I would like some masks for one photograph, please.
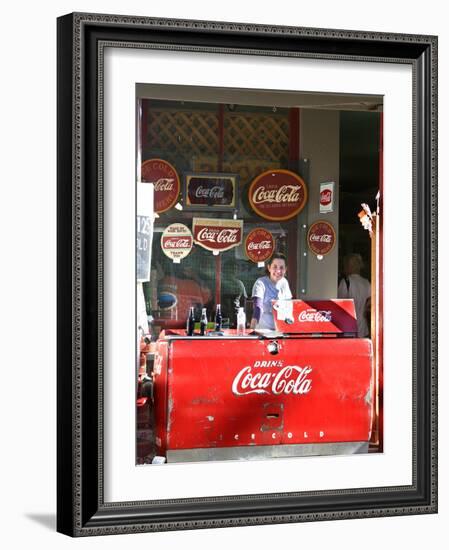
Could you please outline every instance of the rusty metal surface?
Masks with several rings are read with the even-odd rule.
[[[238,447],[210,448],[204,449],[167,450],[167,462],[171,463],[184,462],[217,461],[230,460],[255,460],[277,458],[316,456],[325,456],[329,455],[336,456],[368,453],[369,442],[340,442],[338,443],[298,444],[294,445],[273,445]]]

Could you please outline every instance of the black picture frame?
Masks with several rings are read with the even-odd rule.
[[[58,126],[58,199],[57,203],[58,261],[58,383],[58,460],[57,531],[73,536],[80,536],[265,524],[430,513],[437,513],[437,93],[437,38],[433,36],[390,34],[355,31],[287,27],[76,13],[58,18]],[[122,47],[154,45],[168,49],[223,52],[227,55],[238,54],[285,56],[294,55],[312,58],[403,63],[411,65],[413,70],[413,353],[413,483],[409,486],[319,491],[300,493],[264,494],[153,501],[149,490],[148,501],[104,503],[103,470],[102,288],[103,283],[102,240],[102,126],[101,111],[102,45],[105,41]]]

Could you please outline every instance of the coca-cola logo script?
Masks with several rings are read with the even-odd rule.
[[[328,323],[332,321],[332,311],[321,310],[321,311],[313,309],[308,309],[300,312],[298,319],[299,322],[310,322],[319,323],[326,322]]]
[[[174,167],[166,161],[161,159],[150,159],[143,162],[141,169],[141,176],[142,182],[153,183],[154,187],[154,211],[160,213],[168,210],[176,204],[180,191],[180,182],[179,177]]]
[[[221,174],[203,174],[201,175],[187,175],[186,180],[185,203],[187,207],[193,207],[208,208],[218,210],[223,209],[236,208],[236,195],[237,191],[236,184],[236,176]]]
[[[276,169],[261,173],[251,184],[249,188],[249,201],[254,211],[260,216],[266,219],[271,220],[278,221],[291,219],[299,213],[304,207],[307,201],[307,189],[306,185],[300,176],[288,170]]]
[[[325,221],[320,220],[312,224],[308,232],[307,240],[309,248],[314,254],[323,256],[329,253],[334,247],[336,240],[335,230],[331,224]]]
[[[243,220],[237,220],[215,219],[199,218],[193,218],[193,235],[195,242],[204,248],[216,252],[221,252],[237,246],[241,243],[243,230]]]
[[[256,228],[248,234],[245,240],[245,251],[248,258],[255,263],[263,262],[269,259],[273,253],[274,249],[274,239],[272,233],[262,228]]]
[[[237,396],[242,396],[252,394],[291,395],[303,395],[309,393],[312,388],[312,381],[310,376],[312,372],[312,367],[308,366],[288,365],[284,365],[282,361],[255,361],[253,365],[246,366],[239,371],[232,382],[232,393]]]

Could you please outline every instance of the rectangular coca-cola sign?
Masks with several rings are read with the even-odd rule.
[[[194,210],[235,210],[238,206],[238,175],[234,174],[220,173],[189,173],[185,174],[184,185],[184,208]]]
[[[208,250],[218,253],[232,248],[239,245],[242,241],[243,229],[243,220],[223,219],[193,218],[192,226],[192,230],[195,243]]]
[[[343,333],[355,335],[357,331],[357,324],[354,303],[352,299],[329,299],[327,300],[277,300],[273,301],[274,322],[277,330],[286,334],[343,334]]]

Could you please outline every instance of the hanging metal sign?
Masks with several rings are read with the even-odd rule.
[[[245,253],[250,260],[256,263],[263,263],[271,257],[274,251],[274,239],[272,233],[263,228],[256,228],[249,232],[245,240]]]
[[[214,173],[193,173],[185,175],[184,198],[184,206],[186,209],[205,210],[232,210],[237,208],[238,204],[238,188],[237,186],[238,176],[234,174]]]
[[[312,252],[318,256],[323,256],[329,253],[334,248],[336,240],[336,234],[332,225],[326,221],[322,220],[318,220],[312,224],[308,231],[307,240],[309,248]]]
[[[334,208],[334,182],[320,183],[320,203],[319,205],[320,213],[328,213],[333,212]]]
[[[181,189],[180,180],[175,168],[169,163],[162,159],[150,159],[143,162],[141,169],[141,178],[142,182],[153,183],[154,187],[154,212],[161,213],[167,211],[176,204]]]
[[[249,201],[253,210],[260,216],[268,220],[277,221],[287,220],[292,218],[298,214],[304,207],[307,201],[308,194],[306,184],[298,174],[287,170],[279,169],[274,169],[262,173],[254,179],[249,188]]]
[[[181,259],[185,258],[191,251],[193,246],[193,239],[191,231],[186,225],[179,223],[175,223],[168,226],[164,231],[161,237],[161,247],[165,255],[172,259],[174,263],[179,263]]]
[[[211,251],[215,254],[228,250],[240,244],[242,240],[243,230],[243,220],[216,219],[200,218],[193,218],[193,236],[195,242],[204,248]]]

